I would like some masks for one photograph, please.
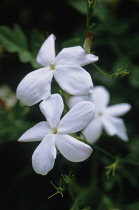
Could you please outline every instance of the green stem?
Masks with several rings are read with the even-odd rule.
[[[107,76],[111,78],[115,78],[119,76],[124,76],[128,74],[130,72],[127,70],[122,70],[122,67],[121,69],[117,69],[115,73],[113,74],[109,74],[105,72],[99,67],[94,63],[92,63],[93,66],[102,73]]]
[[[130,164],[135,166],[139,166],[139,162],[134,162],[130,160],[122,159],[120,159],[120,163],[125,163]]]
[[[105,150],[101,148],[95,144],[92,145],[92,144],[89,145],[96,149],[110,157],[111,159],[115,159],[115,157]],[[75,137],[78,139],[88,144],[90,143],[88,142],[83,134],[84,133],[81,133],[83,137],[84,138],[79,137]]]
[[[90,193],[92,185],[91,187],[90,185],[90,187],[84,190],[82,190],[75,200],[71,208],[70,209],[70,210],[74,210],[79,209],[79,207],[82,203],[83,200],[84,202],[84,198],[87,197],[88,194]]]
[[[92,28],[92,22],[91,24],[94,9],[96,2],[95,0],[87,0],[87,28],[91,28],[90,29]]]
[[[112,75],[108,74],[102,70],[99,66],[94,63],[91,64],[99,71],[105,75],[109,77],[112,77],[110,76]]]
[[[92,147],[99,151],[103,153],[112,159],[115,159],[115,157],[105,150],[101,148],[95,144],[94,143]]]

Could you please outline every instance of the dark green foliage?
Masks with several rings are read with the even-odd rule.
[[[19,26],[20,25],[14,25],[14,26],[13,30],[6,26],[0,26],[0,42],[5,49],[9,52],[14,53],[18,53],[20,61],[24,63],[30,62],[32,66],[36,68],[39,67],[39,64],[36,63],[34,54],[31,53],[28,48],[28,42],[26,36],[23,32]],[[34,31],[34,39],[36,36],[36,31]],[[34,41],[32,38],[33,43],[34,45]]]

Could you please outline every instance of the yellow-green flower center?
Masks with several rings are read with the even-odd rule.
[[[52,134],[57,134],[57,129],[52,129],[50,130],[54,133]]]
[[[102,116],[103,114],[104,113],[100,112],[99,111],[98,116]]]
[[[55,65],[54,64],[50,64],[50,70],[54,70],[55,69]]]

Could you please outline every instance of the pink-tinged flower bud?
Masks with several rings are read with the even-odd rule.
[[[87,54],[90,54],[91,53],[92,43],[92,32],[88,32],[84,41],[83,47]]]

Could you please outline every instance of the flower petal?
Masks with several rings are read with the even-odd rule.
[[[111,120],[104,117],[102,118],[100,119],[102,119],[102,123],[104,127],[104,128],[108,134],[109,135],[111,136],[116,135],[116,131],[117,132],[115,127],[111,121],[109,121]]]
[[[68,93],[72,95],[86,95],[92,92],[93,86],[92,80],[90,74],[82,68],[77,66],[65,66],[57,65],[54,72],[54,76],[56,80],[62,89]]]
[[[40,103],[40,108],[42,112],[46,118],[51,128],[57,128],[61,116],[64,108],[64,106],[62,98],[59,94],[54,94],[50,96],[47,100]]]
[[[123,115],[131,109],[131,105],[127,103],[122,103],[120,104],[112,105],[108,107],[107,106],[106,112],[111,115],[114,116],[119,116]]]
[[[59,124],[58,128],[58,132],[61,133],[65,133],[63,134],[69,133],[73,133],[77,132],[81,130],[88,125],[93,118],[95,114],[95,107],[93,103],[87,101],[83,101],[78,103],[74,106],[72,108],[62,119]]]
[[[74,47],[65,48],[57,55],[56,60],[56,64],[59,65],[76,65],[83,66],[96,61],[98,60],[98,57],[92,54],[86,54],[85,50],[80,46],[76,46]]]
[[[23,103],[29,106],[33,105],[44,99],[45,99],[50,96],[50,91],[51,83],[53,75],[53,71],[48,70],[48,68],[42,68],[38,70],[36,70],[26,75],[23,79],[18,85],[16,95],[19,100]]]
[[[18,140],[19,141],[23,142],[38,141],[42,140],[45,136],[46,134],[50,133],[50,129],[49,125],[46,121],[42,121],[26,131]]]
[[[69,135],[62,135],[58,134],[57,136],[56,134],[56,145],[59,150],[64,157],[69,160],[73,162],[78,162],[83,161],[88,158],[91,154],[92,152],[92,148],[88,145],[74,138]]]
[[[100,119],[98,118],[94,118],[87,126],[82,132],[83,132],[83,134],[88,142],[93,143],[99,138],[102,132],[102,124]]]
[[[89,101],[89,95],[86,95],[82,96],[71,96],[68,101],[68,104],[70,108],[71,108],[78,103],[82,101]]]
[[[53,168],[56,156],[55,138],[56,137],[52,134],[50,134],[46,136],[45,137],[38,146],[34,152],[32,158],[32,162],[33,168],[37,174],[45,175]]]
[[[45,41],[39,51],[36,59],[38,63],[42,65],[42,66],[46,66],[50,65],[50,64],[55,62],[55,39],[56,39],[54,35],[52,33]]]
[[[100,110],[102,110],[108,105],[110,98],[109,92],[102,86],[98,86],[94,87],[93,95],[92,93],[91,95],[91,100],[96,106],[96,110],[102,111]]]
[[[115,134],[116,135],[120,138],[125,141],[128,141],[128,137],[126,133],[126,129],[124,123],[124,122],[121,118],[113,117],[109,117],[109,122],[112,124],[116,131]]]

